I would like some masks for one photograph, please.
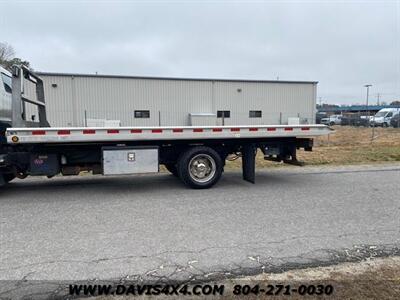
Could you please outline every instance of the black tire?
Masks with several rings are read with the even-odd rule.
[[[173,175],[177,177],[178,177],[178,173],[176,164],[165,164],[166,169]]]
[[[382,125],[383,128],[385,128],[389,127],[388,123],[384,122]]]
[[[336,124],[334,122],[330,122],[329,125],[330,126],[334,126]]]
[[[198,146],[189,149],[183,153],[181,155],[178,161],[177,168],[179,177],[184,184],[195,189],[205,189],[210,187],[217,183],[221,176],[223,167],[222,159],[218,153],[210,147]],[[201,177],[204,170],[204,176],[202,179]],[[197,171],[198,173],[196,178],[195,172]]]

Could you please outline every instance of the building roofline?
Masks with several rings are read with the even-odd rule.
[[[227,82],[240,82],[263,83],[284,83],[305,84],[317,84],[319,81],[298,81],[278,80],[274,80],[240,79],[227,79],[205,78],[193,78],[171,77],[163,77],[141,76],[115,75],[95,74],[82,74],[76,73],[44,72],[35,72],[39,75],[50,76],[54,76],[77,77],[86,77],[109,78],[132,79],[137,79],[160,80],[172,80],[195,81],[204,81]]]

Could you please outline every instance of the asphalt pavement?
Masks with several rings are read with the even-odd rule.
[[[400,255],[400,164],[382,166],[285,168],[258,171],[255,185],[242,181],[240,172],[226,172],[216,186],[207,190],[194,190],[186,188],[173,176],[168,174],[109,177],[95,176],[36,178],[14,181],[0,191],[0,280],[8,280],[17,287],[17,282],[35,280],[106,280],[117,281],[124,279],[143,282],[207,280],[269,272],[276,272],[302,267],[334,264],[343,261],[355,261],[376,256]],[[5,298],[16,290],[3,285],[0,289],[0,297]]]

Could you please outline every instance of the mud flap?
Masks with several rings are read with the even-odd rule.
[[[255,164],[256,148],[254,145],[250,144],[251,145],[244,145],[242,149],[242,168],[243,180],[247,181],[254,184],[255,182]]]
[[[2,173],[0,173],[0,187],[5,185],[6,183],[6,181],[5,181]]]

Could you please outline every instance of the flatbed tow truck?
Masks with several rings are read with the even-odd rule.
[[[261,150],[267,160],[299,165],[296,155],[296,150],[302,148],[306,151],[312,151],[313,143],[312,137],[329,134],[333,131],[328,126],[311,124],[299,125],[199,126],[154,127],[78,128],[74,127],[52,128],[47,121],[43,82],[39,76],[24,66],[14,66],[10,75],[12,79],[10,106],[10,123],[2,122],[2,136],[0,146],[0,187],[16,178],[25,178],[29,176],[46,176],[50,178],[57,175],[77,175],[83,171],[90,171],[94,174],[112,175],[154,173],[159,171],[159,166],[163,165],[189,187],[198,189],[211,187],[219,180],[223,172],[225,161],[233,157],[241,157],[243,177],[248,182],[255,183],[255,158],[257,150]],[[29,103],[38,107],[39,120],[35,122],[26,120],[25,103]],[[24,97],[23,84],[27,80],[36,86],[36,99],[28,99]]]

